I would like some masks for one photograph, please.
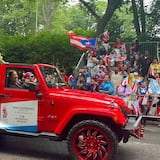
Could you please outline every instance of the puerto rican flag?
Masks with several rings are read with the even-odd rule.
[[[138,83],[139,81],[135,79],[133,81],[132,90],[135,94],[136,93],[138,88]]]
[[[127,58],[127,56],[125,55],[121,55],[123,56],[118,57],[118,61],[121,62],[125,61]]]
[[[106,55],[104,58],[104,60],[107,67],[110,63],[111,59],[112,58],[108,55]]]
[[[138,115],[141,114],[141,110],[138,100],[134,100],[132,104],[132,108],[133,112],[134,115]]]
[[[74,46],[81,50],[95,49],[96,45],[96,38],[89,38],[81,36],[75,35],[73,31],[72,33],[71,31],[67,33],[70,37],[70,42],[71,46]]]
[[[106,30],[103,34],[103,39],[105,42],[109,41],[110,37],[110,33],[107,31]]]
[[[73,75],[71,75],[68,77],[68,81],[72,82],[74,79]]]
[[[130,81],[129,76],[128,76],[124,78],[121,83],[122,86],[125,86],[129,85]]]
[[[123,53],[126,53],[127,51],[126,44],[124,43],[121,45],[121,49]]]

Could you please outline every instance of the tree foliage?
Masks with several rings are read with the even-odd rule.
[[[115,41],[115,37],[119,37],[124,41],[131,41],[136,38],[136,32],[138,37],[143,38],[147,35],[154,37],[157,35],[160,24],[159,0],[154,0],[152,7],[150,12],[146,12],[143,5],[143,1],[132,0],[128,0],[129,2],[121,0],[79,0],[79,4],[71,6],[66,5],[67,0],[11,0],[0,0],[0,51],[4,56],[6,61],[12,62],[31,63],[48,63],[57,65],[69,69],[76,65],[82,53],[77,48],[70,46],[69,38],[66,34],[67,31],[72,30],[78,35],[89,37],[96,37],[104,31],[109,30],[111,34],[111,38],[110,41]]]
[[[13,1],[7,0],[1,0],[0,3],[0,16],[1,20],[0,22],[0,26],[3,30],[3,32],[8,34],[11,35],[23,34],[24,35],[32,32],[33,33],[39,29],[51,29],[51,26],[53,22],[53,18],[59,6],[68,1],[66,0],[60,0],[62,1],[56,0],[30,0],[11,0]]]
[[[79,59],[81,55],[81,52],[75,48],[70,46],[69,43],[69,38],[67,35],[61,34],[51,34],[51,32],[47,31],[42,31],[44,32],[40,32],[35,35],[26,35],[28,36],[18,35],[13,37],[5,36],[0,38],[0,40],[3,40],[3,43],[1,45],[1,51],[3,55],[5,60],[9,62],[22,63],[30,63],[28,64],[37,63],[46,63],[53,64],[59,66],[64,67],[69,70],[69,69],[77,64]],[[69,63],[72,62],[74,63]]]
[[[42,9],[42,13],[44,21],[44,28],[46,29],[50,29],[53,17],[55,14],[60,4],[60,1],[56,0],[55,1],[49,0],[42,0],[41,3]]]
[[[158,0],[153,0],[151,8],[151,12],[149,13],[147,18],[148,18],[147,24],[149,33],[153,36],[151,37],[156,37],[156,35],[160,35],[160,1]]]
[[[17,0],[11,0],[13,1],[5,0],[1,0],[0,3],[0,13],[1,11],[0,18],[1,18],[0,27],[2,28],[3,32],[9,34],[9,35],[24,34],[31,32],[34,26],[33,20],[34,16],[35,15],[33,11],[34,9],[34,3],[33,1]]]
[[[158,20],[160,17],[159,11],[160,1],[158,0],[153,0],[152,6],[150,10],[146,10],[144,3],[144,0],[138,0],[140,1],[135,0],[131,0],[132,2],[132,8],[134,20],[133,23],[136,31],[137,37],[140,40],[145,40],[152,39],[157,36],[157,27],[155,27],[160,25],[156,22],[160,21]]]
[[[124,0],[109,0],[106,2],[105,3],[106,7],[104,12],[103,15],[98,15],[96,9],[95,4],[96,0],[84,1],[86,0],[79,0],[88,10],[92,15],[93,16],[95,17],[97,21],[97,25],[96,34],[98,36],[104,32],[106,26],[109,22],[109,21],[112,17],[116,9],[120,7],[123,1]]]

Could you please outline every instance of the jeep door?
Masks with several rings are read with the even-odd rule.
[[[39,118],[38,120],[39,115],[38,110],[39,110],[38,105],[40,100],[36,97],[36,93],[34,92],[29,92],[29,90],[25,88],[19,88],[14,87],[14,84],[11,85],[7,84],[11,81],[9,76],[11,76],[11,72],[15,72],[12,76],[13,80],[17,75],[18,77],[19,85],[23,85],[23,75],[28,72],[32,73],[34,75],[32,76],[36,76],[33,69],[32,70],[32,66],[11,65],[6,65],[1,72],[4,76],[4,77],[1,82],[2,87],[1,90],[1,95],[0,100],[1,104],[0,109],[0,128],[5,129],[16,131],[35,132],[39,131]]]

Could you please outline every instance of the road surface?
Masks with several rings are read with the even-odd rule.
[[[13,136],[1,136],[0,145],[0,160],[71,160],[67,151],[67,147],[65,142],[58,142],[50,141],[45,139],[35,138],[11,137]],[[145,136],[141,140],[137,140],[133,138],[131,138],[129,142],[126,144],[120,143],[119,146],[118,154],[117,155],[116,160],[159,160],[160,158],[160,128],[158,127],[156,122],[152,122],[152,124],[148,124],[145,128]]]

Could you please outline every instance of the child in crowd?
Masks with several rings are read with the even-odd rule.
[[[146,80],[143,79],[140,83],[140,85],[137,90],[138,99],[141,110],[141,112],[143,115],[147,115],[148,111],[149,111],[148,104],[149,100],[148,102],[149,98],[149,95],[150,97],[151,93],[150,91],[147,83]],[[142,121],[144,125],[146,124],[146,120],[142,120]]]
[[[93,92],[98,92],[99,87],[98,80],[95,78],[91,78],[90,84],[88,86],[88,91]]]
[[[88,68],[86,67],[84,67],[83,73],[84,75],[86,84],[89,84],[91,79],[91,73],[90,73]]]
[[[77,80],[78,82],[78,77],[82,74],[84,70],[83,69],[79,69],[79,71],[74,73],[76,74],[75,75],[70,77],[70,88],[75,89],[76,88]]]
[[[76,89],[82,90],[86,90],[86,86],[85,77],[83,73],[82,73],[80,74],[79,74],[76,85]]]

